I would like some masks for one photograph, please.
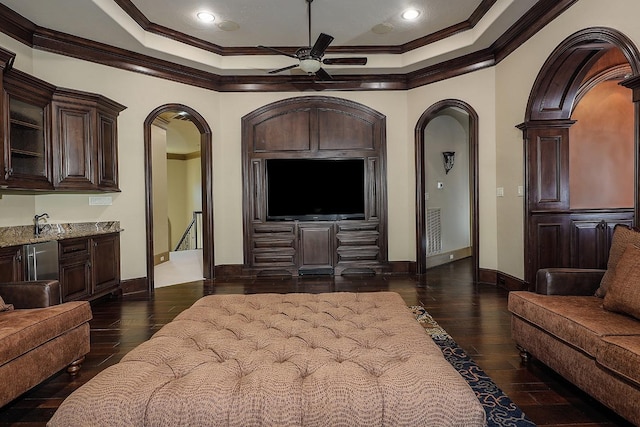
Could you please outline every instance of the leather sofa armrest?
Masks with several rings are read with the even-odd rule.
[[[548,295],[594,295],[606,270],[596,269],[562,268],[548,268],[538,270],[536,278],[536,293]]]
[[[13,304],[15,309],[36,308],[41,308],[59,304],[61,303],[61,295],[59,282],[56,280],[40,280],[38,281],[30,281],[10,282],[0,283],[0,294],[6,303]]]

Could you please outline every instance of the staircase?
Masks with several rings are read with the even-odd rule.
[[[203,246],[202,235],[203,237],[202,228],[202,211],[194,211],[191,222],[189,224],[186,228],[181,238],[173,251],[181,251],[186,250],[201,249]]]

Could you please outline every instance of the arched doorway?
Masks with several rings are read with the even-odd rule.
[[[576,107],[593,89],[612,82],[609,87],[617,89],[623,86],[632,90],[626,93],[628,118],[631,129],[627,133],[633,147],[627,155],[629,161],[637,163],[638,153],[638,108],[631,104],[640,102],[640,55],[633,43],[617,30],[599,27],[582,30],[570,36],[557,47],[544,64],[533,86],[525,115],[525,122],[517,127],[523,131],[525,167],[525,200],[524,245],[525,281],[533,286],[537,269],[548,267],[605,268],[613,228],[616,223],[635,224],[638,217],[639,183],[640,173],[636,164],[631,164],[626,180],[634,182],[628,198],[628,206],[594,204],[588,197],[577,203],[576,182],[585,188],[585,181],[580,183],[570,165],[575,155],[577,143],[581,142],[576,135],[585,135],[584,131],[576,132]],[[604,140],[614,141],[620,138],[612,135],[619,130],[613,127],[610,135],[604,134]],[[604,158],[607,150],[599,151],[591,157]],[[591,187],[591,198],[598,198],[598,192]],[[598,174],[603,179],[605,172]],[[616,189],[615,184],[608,189]]]
[[[427,208],[427,168],[425,158],[427,141],[425,136],[427,127],[433,120],[452,111],[458,112],[466,117],[468,141],[468,171],[469,208],[471,251],[473,262],[473,279],[477,282],[479,275],[479,261],[478,246],[479,240],[478,217],[478,176],[477,172],[478,152],[478,116],[474,109],[463,101],[452,99],[447,99],[434,104],[422,114],[415,128],[415,155],[416,177],[416,239],[417,247],[416,251],[417,257],[416,272],[423,275],[427,269],[427,226],[426,222]]]
[[[152,144],[151,125],[161,114],[169,112],[181,113],[193,123],[200,133],[202,210],[203,246],[203,276],[207,279],[214,278],[213,222],[213,208],[212,183],[213,169],[212,146],[212,136],[210,128],[202,116],[190,107],[180,104],[166,104],[155,109],[148,115],[144,123],[145,178],[145,190],[146,202],[145,206],[146,224],[147,266],[148,293],[154,293],[154,240],[153,201]]]

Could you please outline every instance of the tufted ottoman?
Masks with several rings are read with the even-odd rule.
[[[156,333],[151,339],[134,349],[117,364],[108,368],[70,395],[49,422],[49,426],[201,426],[482,426],[485,422],[484,410],[468,385],[448,362],[395,292],[364,293],[219,295],[203,297]]]

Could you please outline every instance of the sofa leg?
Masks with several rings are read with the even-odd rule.
[[[531,359],[532,358],[530,353],[525,349],[519,345],[517,345],[517,349],[519,350],[519,354],[523,363],[528,363]]]
[[[83,356],[78,359],[74,361],[67,367],[67,371],[69,375],[73,376],[77,375],[77,374],[81,368],[82,364],[85,360],[85,356]]]

